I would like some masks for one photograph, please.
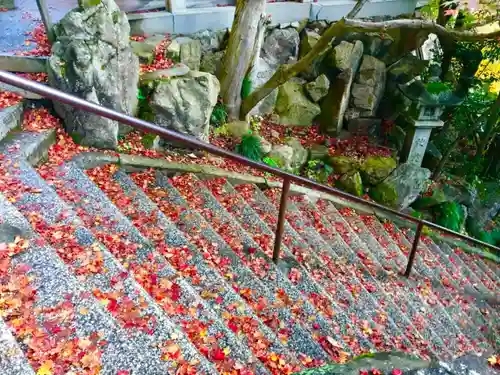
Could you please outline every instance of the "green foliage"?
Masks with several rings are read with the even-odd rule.
[[[435,221],[437,224],[457,232],[460,232],[463,226],[465,217],[465,212],[462,206],[455,202],[446,202],[436,206],[433,210],[435,217]]]
[[[261,142],[260,138],[257,136],[248,134],[250,135],[244,135],[241,140],[240,144],[236,145],[236,152],[245,157],[256,161],[260,161],[262,157]]]
[[[151,149],[157,136],[156,135],[156,134],[151,133],[147,133],[143,135],[141,139],[141,142],[146,149]]]
[[[231,136],[231,134],[227,125],[228,124],[224,124],[220,126],[215,128],[214,129],[214,135],[218,137],[227,137]]]
[[[252,116],[250,119],[250,128],[252,133],[255,134],[259,134],[261,129],[261,125],[262,117],[258,116]]]
[[[227,116],[227,111],[223,103],[218,101],[214,108],[211,115],[210,122],[213,126],[218,127],[223,125],[227,123],[228,115]]]
[[[151,83],[145,84],[138,89],[137,98],[139,99],[138,104],[138,117],[146,121],[153,122],[155,117],[154,112],[149,102],[149,98],[154,88],[154,82],[149,82]]]
[[[438,95],[441,93],[451,91],[451,85],[447,83],[439,82],[430,82],[426,84],[426,90],[431,94]]]
[[[247,77],[246,77],[243,79],[241,92],[241,97],[243,100],[247,98],[250,94],[252,90],[252,84],[251,80]]]
[[[304,172],[305,177],[320,183],[327,183],[329,177],[334,171],[332,167],[321,160],[310,160],[305,167]]]
[[[282,168],[282,165],[281,160],[276,159],[268,156],[265,156],[262,161],[266,164],[272,167],[277,168]]]

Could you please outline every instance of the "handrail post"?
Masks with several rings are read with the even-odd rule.
[[[424,224],[420,221],[417,226],[411,251],[409,257],[408,263],[405,272],[405,277],[409,278],[418,246],[420,237]]]
[[[273,256],[273,261],[276,265],[279,259],[282,239],[284,229],[284,225],[287,203],[288,196],[290,188],[290,178],[284,178],[283,181],[282,189],[278,219],[275,237]]]

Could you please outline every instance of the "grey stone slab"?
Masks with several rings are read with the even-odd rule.
[[[23,103],[18,103],[18,104],[0,110],[0,141],[13,129],[21,125],[23,109]]]

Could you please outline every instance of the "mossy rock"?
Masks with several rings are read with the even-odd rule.
[[[78,4],[80,8],[85,9],[93,7],[98,5],[101,4],[101,0],[78,0]]]
[[[435,215],[435,221],[437,224],[457,232],[460,232],[463,228],[465,224],[466,214],[466,209],[461,205],[455,202],[446,202],[432,208]]]
[[[361,166],[360,162],[357,158],[345,156],[332,156],[327,158],[326,163],[333,167],[335,173],[344,174],[354,172],[359,170]]]
[[[361,168],[363,182],[366,184],[377,185],[382,181],[395,169],[397,165],[396,160],[390,157],[370,156],[365,161],[362,165]]]
[[[439,205],[447,201],[447,197],[443,190],[439,189],[434,189],[431,196],[420,197],[412,204],[412,208],[417,210],[421,210],[431,208]]]
[[[337,186],[341,189],[347,192],[357,196],[363,196],[363,186],[361,176],[359,172],[352,172],[343,175],[337,182]]]
[[[395,186],[385,184],[381,184],[369,190],[369,196],[377,202],[390,207],[394,206],[398,200],[398,195]]]

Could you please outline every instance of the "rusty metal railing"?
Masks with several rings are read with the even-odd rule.
[[[193,137],[162,128],[154,124],[98,105],[61,91],[4,71],[0,71],[0,81],[38,94],[42,96],[131,126],[142,131],[155,134],[172,141],[180,142],[192,148],[196,148],[237,162],[274,175],[282,178],[283,182],[278,221],[276,230],[273,257],[273,262],[278,262],[280,253],[285,217],[287,200],[290,188],[292,182],[366,206],[376,210],[384,212],[417,224],[417,228],[405,273],[405,276],[409,277],[417,251],[421,232],[425,226],[466,241],[478,246],[491,249],[500,254],[500,248],[479,240],[451,230],[428,221],[419,219],[374,202],[371,202],[345,192],[287,172],[280,169],[271,167],[266,164],[248,159],[240,155],[199,140]]]

